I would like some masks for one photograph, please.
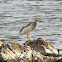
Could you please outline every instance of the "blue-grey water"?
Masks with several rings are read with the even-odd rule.
[[[3,39],[6,41],[4,42],[17,42],[21,44],[22,44],[27,40],[27,36],[25,35],[20,36],[19,33],[20,29],[24,26],[31,22],[34,22],[36,18],[40,19],[40,23],[39,21],[38,25],[34,31],[30,33],[29,37],[33,40],[34,39],[36,39],[40,37],[43,38],[56,48],[62,49],[62,1],[46,1],[48,0],[42,1],[35,1],[31,0],[33,1],[28,0],[24,1],[26,0],[23,1],[19,0],[1,0],[0,3],[0,40]]]

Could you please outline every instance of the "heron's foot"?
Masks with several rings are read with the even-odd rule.
[[[30,42],[33,40],[29,39],[27,40]]]
[[[28,41],[33,41],[29,38],[28,36]]]

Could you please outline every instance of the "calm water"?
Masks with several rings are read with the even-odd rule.
[[[0,39],[4,39],[6,43],[7,42],[10,42],[8,41],[13,42],[17,42],[21,44],[22,44],[27,40],[26,35],[20,36],[19,33],[20,29],[24,26],[31,22],[35,21],[36,18],[39,18],[40,20],[40,22],[39,22],[37,27],[34,31],[30,33],[29,37],[33,40],[34,39],[38,39],[36,38],[41,37],[43,38],[55,47],[58,48],[62,49],[62,2],[60,1],[26,1],[16,0],[12,0],[6,1],[8,0],[2,0],[4,1],[0,1]]]

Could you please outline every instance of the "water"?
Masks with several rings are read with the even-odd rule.
[[[40,20],[40,22],[39,22],[37,27],[34,31],[30,33],[29,37],[33,40],[34,39],[36,39],[40,37],[45,39],[47,41],[52,45],[57,48],[61,49],[62,47],[62,2],[60,1],[28,1],[14,0],[8,0],[10,1],[6,0],[2,0],[1,2],[0,0],[0,39],[4,39],[6,43],[7,42],[17,42],[21,44],[23,44],[27,39],[26,35],[20,36],[19,33],[20,29],[24,26],[31,22],[35,21],[36,18],[39,18]]]

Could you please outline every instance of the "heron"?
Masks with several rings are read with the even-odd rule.
[[[39,19],[37,19],[33,22],[30,22],[30,23],[23,27],[21,28],[23,29],[21,29],[19,34],[22,35],[27,34],[28,41],[29,39],[30,41],[29,34],[29,33],[33,31],[36,27],[38,24]]]

